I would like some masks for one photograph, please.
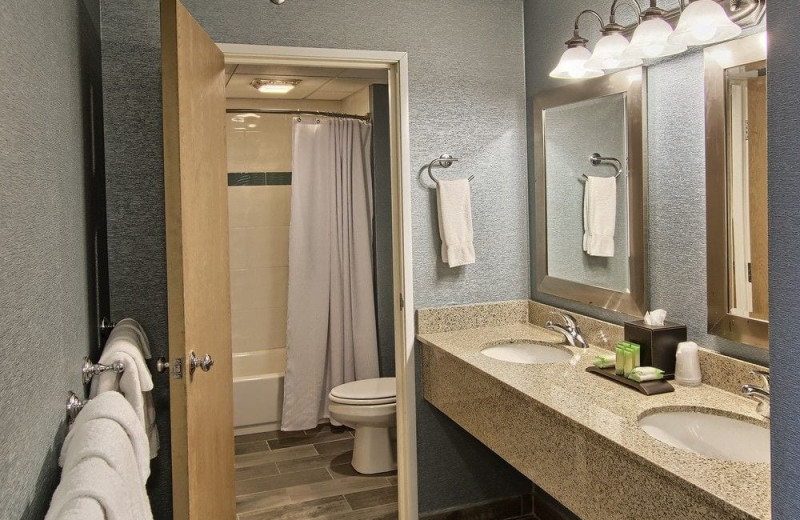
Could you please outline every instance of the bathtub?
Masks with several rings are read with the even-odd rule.
[[[286,363],[286,348],[273,349],[233,354],[234,427],[235,435],[266,432],[279,430],[282,411],[284,374]]]

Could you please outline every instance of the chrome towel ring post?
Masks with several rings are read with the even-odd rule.
[[[594,166],[598,166],[602,164],[609,163],[615,163],[617,172],[614,178],[618,178],[621,174],[623,170],[622,162],[618,159],[613,157],[603,157],[598,153],[593,153],[589,158],[590,163]],[[589,179],[587,175],[583,174],[582,176],[587,179]]]
[[[432,173],[432,168],[435,164],[443,168],[448,168],[455,162],[460,160],[448,154],[443,154],[438,158],[433,160],[428,164],[427,171],[429,176],[434,183],[439,183]],[[469,183],[474,179],[474,175],[471,175],[468,179]]]

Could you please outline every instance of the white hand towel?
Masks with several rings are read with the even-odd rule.
[[[120,360],[125,366],[125,370],[120,374],[105,372],[93,378],[91,387],[90,396],[94,396],[109,390],[118,390],[124,395],[141,419],[147,432],[151,458],[156,458],[160,445],[156,423],[155,409],[152,395],[153,383],[152,376],[146,365],[142,352],[135,341],[131,341],[127,334],[123,332],[115,337],[110,337],[100,358],[100,363],[109,364]]]
[[[614,257],[614,238],[616,222],[616,194],[617,186],[615,177],[601,177],[589,176],[585,182],[584,205],[584,226],[583,249],[588,255],[600,257]]]
[[[442,260],[451,267],[455,267],[475,263],[475,252],[473,242],[473,231],[469,180],[464,179],[459,180],[445,181],[437,181],[437,193],[439,230],[442,243]]]
[[[62,475],[60,484],[54,493],[45,520],[62,520],[62,511],[69,505],[74,508],[74,501],[81,498],[90,498],[97,502],[102,509],[107,520],[138,520],[136,515],[137,511],[133,505],[128,488],[119,475],[102,459],[94,458],[88,458],[83,460]],[[81,503],[89,507],[89,501]]]
[[[67,452],[71,450],[71,443],[77,432],[81,429],[82,425],[90,421],[103,418],[112,420],[120,425],[125,431],[133,450],[142,482],[146,482],[150,474],[150,462],[148,442],[145,429],[128,402],[119,392],[109,391],[98,395],[89,401],[79,413],[63,443],[59,459],[59,466],[64,466]]]
[[[144,358],[149,360],[152,357],[150,347],[149,340],[142,326],[135,320],[131,318],[126,318],[119,321],[109,335],[109,342],[119,335],[123,335],[135,341],[142,351]]]
[[[84,496],[79,496],[67,501],[61,508],[57,515],[57,520],[108,520],[105,512],[99,502],[93,498]]]
[[[134,450],[125,430],[116,421],[105,418],[98,418],[82,423],[75,431],[74,435],[64,456],[64,472],[68,472],[86,458],[99,458],[106,462],[120,477],[128,489],[133,504],[137,509],[137,518],[144,520],[153,519],[145,487],[145,483],[140,474]]]

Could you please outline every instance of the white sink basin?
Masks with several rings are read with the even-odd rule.
[[[510,342],[489,345],[481,350],[482,354],[491,358],[503,361],[525,364],[542,364],[563,362],[569,360],[573,357],[573,353],[566,348],[555,344],[539,343],[527,341],[514,341]]]
[[[652,437],[675,447],[715,459],[753,463],[770,463],[770,444],[769,429],[744,418],[740,419],[696,410],[668,411],[651,413],[639,418],[639,425]]]

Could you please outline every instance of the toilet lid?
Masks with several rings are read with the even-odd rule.
[[[378,400],[385,401],[396,398],[396,381],[394,377],[388,378],[378,378],[355,381],[343,384],[336,387],[331,390],[330,395],[333,397],[350,401],[373,401]]]

